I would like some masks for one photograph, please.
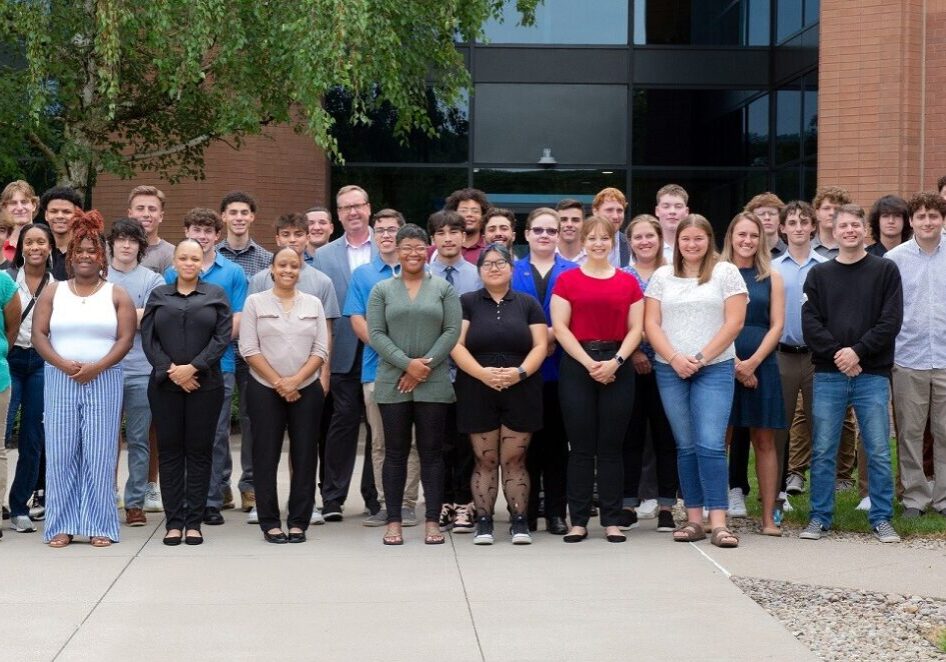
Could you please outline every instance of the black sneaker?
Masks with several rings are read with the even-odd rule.
[[[622,509],[618,519],[618,527],[623,531],[629,530],[638,527],[638,517],[635,511],[626,509]]]
[[[11,515],[9,510],[6,506],[2,506],[2,520],[9,520]]]
[[[205,510],[203,518],[203,523],[216,526],[224,524],[225,520],[221,513],[219,508],[207,506]]]
[[[475,534],[473,540],[474,544],[479,545],[491,545],[494,541],[493,531],[494,527],[492,518],[488,516],[481,516],[476,520],[475,529]]]
[[[532,544],[532,538],[525,514],[517,514],[512,517],[510,529],[510,534],[512,539],[512,543],[517,545]]]
[[[339,522],[343,520],[342,508],[340,503],[333,501],[326,501],[323,506],[322,511],[323,518],[327,522]]]
[[[656,530],[659,532],[672,532],[676,527],[672,512],[665,510],[660,510],[658,513],[658,524]]]

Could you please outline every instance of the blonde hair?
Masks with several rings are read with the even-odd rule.
[[[629,249],[633,258],[636,262],[637,257],[630,243],[634,227],[639,224],[643,223],[647,223],[655,230],[660,244],[655,259],[655,264],[657,267],[665,265],[665,261],[663,253],[663,233],[658,219],[652,215],[648,214],[640,214],[632,218],[625,231],[626,238],[628,239]]]
[[[6,185],[0,195],[0,218],[9,225],[12,231],[13,225],[12,220],[8,219],[4,210],[7,204],[12,201],[13,196],[17,193],[21,193],[26,198],[32,202],[34,206],[34,218],[38,208],[38,204],[39,200],[32,186],[27,182],[23,180],[15,180]]]
[[[708,236],[708,243],[707,250],[701,261],[698,276],[698,284],[704,284],[709,282],[714,268],[719,259],[715,249],[715,236],[711,225],[705,217],[699,214],[690,214],[679,223],[675,239],[673,257],[673,267],[674,275],[681,278],[686,277],[683,264],[683,257],[679,247],[680,236],[684,230],[693,227],[702,231]]]
[[[165,195],[161,190],[156,187],[148,185],[141,185],[132,189],[128,197],[128,207],[130,208],[135,198],[141,196],[148,196],[155,197],[159,200],[162,211],[165,206]]]
[[[735,227],[739,222],[746,220],[754,224],[759,233],[759,244],[754,256],[753,265],[756,271],[756,281],[760,282],[771,276],[771,256],[765,241],[764,227],[756,214],[744,211],[736,214],[729,225],[725,235],[722,252],[720,257],[721,261],[734,262],[733,237]]]
[[[612,243],[613,248],[614,234],[614,226],[609,220],[599,216],[593,215],[585,219],[582,225],[580,233],[580,239],[583,244],[589,235],[596,230],[602,230]]]
[[[675,184],[668,184],[658,189],[656,196],[656,204],[660,205],[660,199],[665,196],[673,196],[681,198],[684,202],[684,204],[688,204],[688,199],[689,197],[687,191],[682,186]]]

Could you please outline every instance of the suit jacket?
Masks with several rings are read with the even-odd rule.
[[[325,274],[333,281],[338,302],[345,302],[351,275],[348,260],[346,239],[344,235],[317,250],[311,265]],[[355,368],[360,368],[360,363],[356,366],[355,362],[359,341],[352,328],[350,318],[342,316],[333,322],[333,339],[330,360],[331,372],[335,374],[351,372]],[[372,241],[371,248],[372,260],[379,254],[376,244]]]
[[[620,265],[613,265],[618,268],[622,268],[627,267],[630,263],[630,249],[629,242],[624,232],[617,232]]]
[[[511,286],[513,290],[528,294],[538,299],[538,295],[532,273],[532,266],[528,254],[514,263]],[[548,326],[551,326],[550,305],[551,298],[555,284],[559,275],[564,272],[578,267],[578,265],[556,254],[555,261],[549,275],[545,299],[538,301],[542,306]],[[558,368],[562,353],[561,347],[557,346],[553,354],[544,360],[541,369],[543,381],[558,381]]]

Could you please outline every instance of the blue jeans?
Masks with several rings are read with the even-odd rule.
[[[123,387],[123,407],[125,422],[125,437],[128,454],[128,479],[125,486],[124,501],[125,509],[134,508],[142,508],[148,487],[148,472],[150,455],[149,440],[149,429],[151,421],[151,411],[148,396],[148,387],[150,375],[125,375]]]
[[[892,518],[893,482],[889,444],[889,428],[888,409],[890,384],[888,377],[863,373],[852,379],[838,372],[815,372],[813,384],[813,443],[811,469],[811,520],[816,521],[826,528],[830,527],[833,518],[837,456],[841,430],[847,407],[852,405],[856,415],[868,460],[868,490],[871,502],[868,518],[872,526]]]
[[[211,475],[206,506],[221,509],[223,502],[223,491],[229,486],[232,469],[232,459],[230,451],[230,444],[231,398],[235,383],[235,373],[223,372],[224,386],[224,398],[217,424],[213,446]]]
[[[35,488],[40,468],[40,461],[45,443],[44,424],[44,361],[33,348],[13,347],[8,356],[8,361],[12,383],[11,404],[7,418],[7,431],[12,429],[17,407],[22,404],[18,449],[18,459],[9,497],[10,509],[13,516],[28,515],[29,509],[27,504]]]
[[[677,466],[682,494],[687,508],[705,507],[710,510],[728,509],[728,473],[725,440],[734,391],[734,361],[728,360],[704,367],[689,379],[681,379],[672,367],[656,361],[655,366],[658,388],[677,447]]]

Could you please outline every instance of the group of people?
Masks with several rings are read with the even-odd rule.
[[[128,214],[109,227],[69,188],[56,187],[38,198],[26,182],[16,181],[1,193],[7,272],[0,275],[4,347],[0,351],[0,404],[9,433],[19,409],[19,457],[9,498],[12,528],[27,533],[42,516],[46,543],[63,548],[79,535],[104,548],[119,539],[116,476],[120,433],[128,445],[125,524],[142,526],[156,468],[168,545],[202,543],[202,525],[223,524],[223,510],[234,506],[229,439],[232,395],[236,389],[241,431],[240,505],[270,544],[305,542],[308,525],[342,520],[354,471],[361,421],[369,431],[360,488],[366,507],[363,525],[384,527],[383,544],[403,545],[404,529],[418,524],[419,485],[424,485],[424,543],[443,544],[445,532],[470,533],[476,545],[495,542],[494,508],[502,485],[512,544],[529,544],[543,517],[547,531],[575,544],[586,539],[595,512],[608,542],[622,542],[641,516],[657,516],[657,529],[684,543],[710,538],[719,548],[739,546],[726,516],[745,517],[750,447],[755,450],[762,534],[781,536],[780,520],[810,469],[811,520],[800,537],[819,539],[832,523],[835,490],[851,486],[853,466],[859,467],[867,516],[878,540],[895,543],[888,407],[893,392],[904,518],[946,511],[946,433],[939,408],[946,364],[933,339],[946,325],[937,297],[946,199],[937,193],[881,197],[867,215],[840,187],[819,188],[813,204],[758,194],[730,221],[719,252],[711,223],[688,208],[688,192],[673,183],[657,191],[654,212],[625,220],[628,200],[615,188],[601,190],[587,211],[577,199],[535,209],[524,220],[525,255],[515,255],[516,216],[475,189],[459,189],[420,227],[392,208],[373,212],[366,190],[352,184],[338,189],[335,212],[344,232],[332,242],[333,216],[325,206],[283,215],[275,221],[275,254],[251,239],[257,204],[246,192],[229,193],[216,211],[197,207],[184,215],[185,239],[175,247],[158,237],[166,198],[156,187],[138,186],[129,195]],[[275,479],[286,434],[291,474],[287,516],[282,519]],[[671,510],[681,495],[687,518],[677,523]]]

